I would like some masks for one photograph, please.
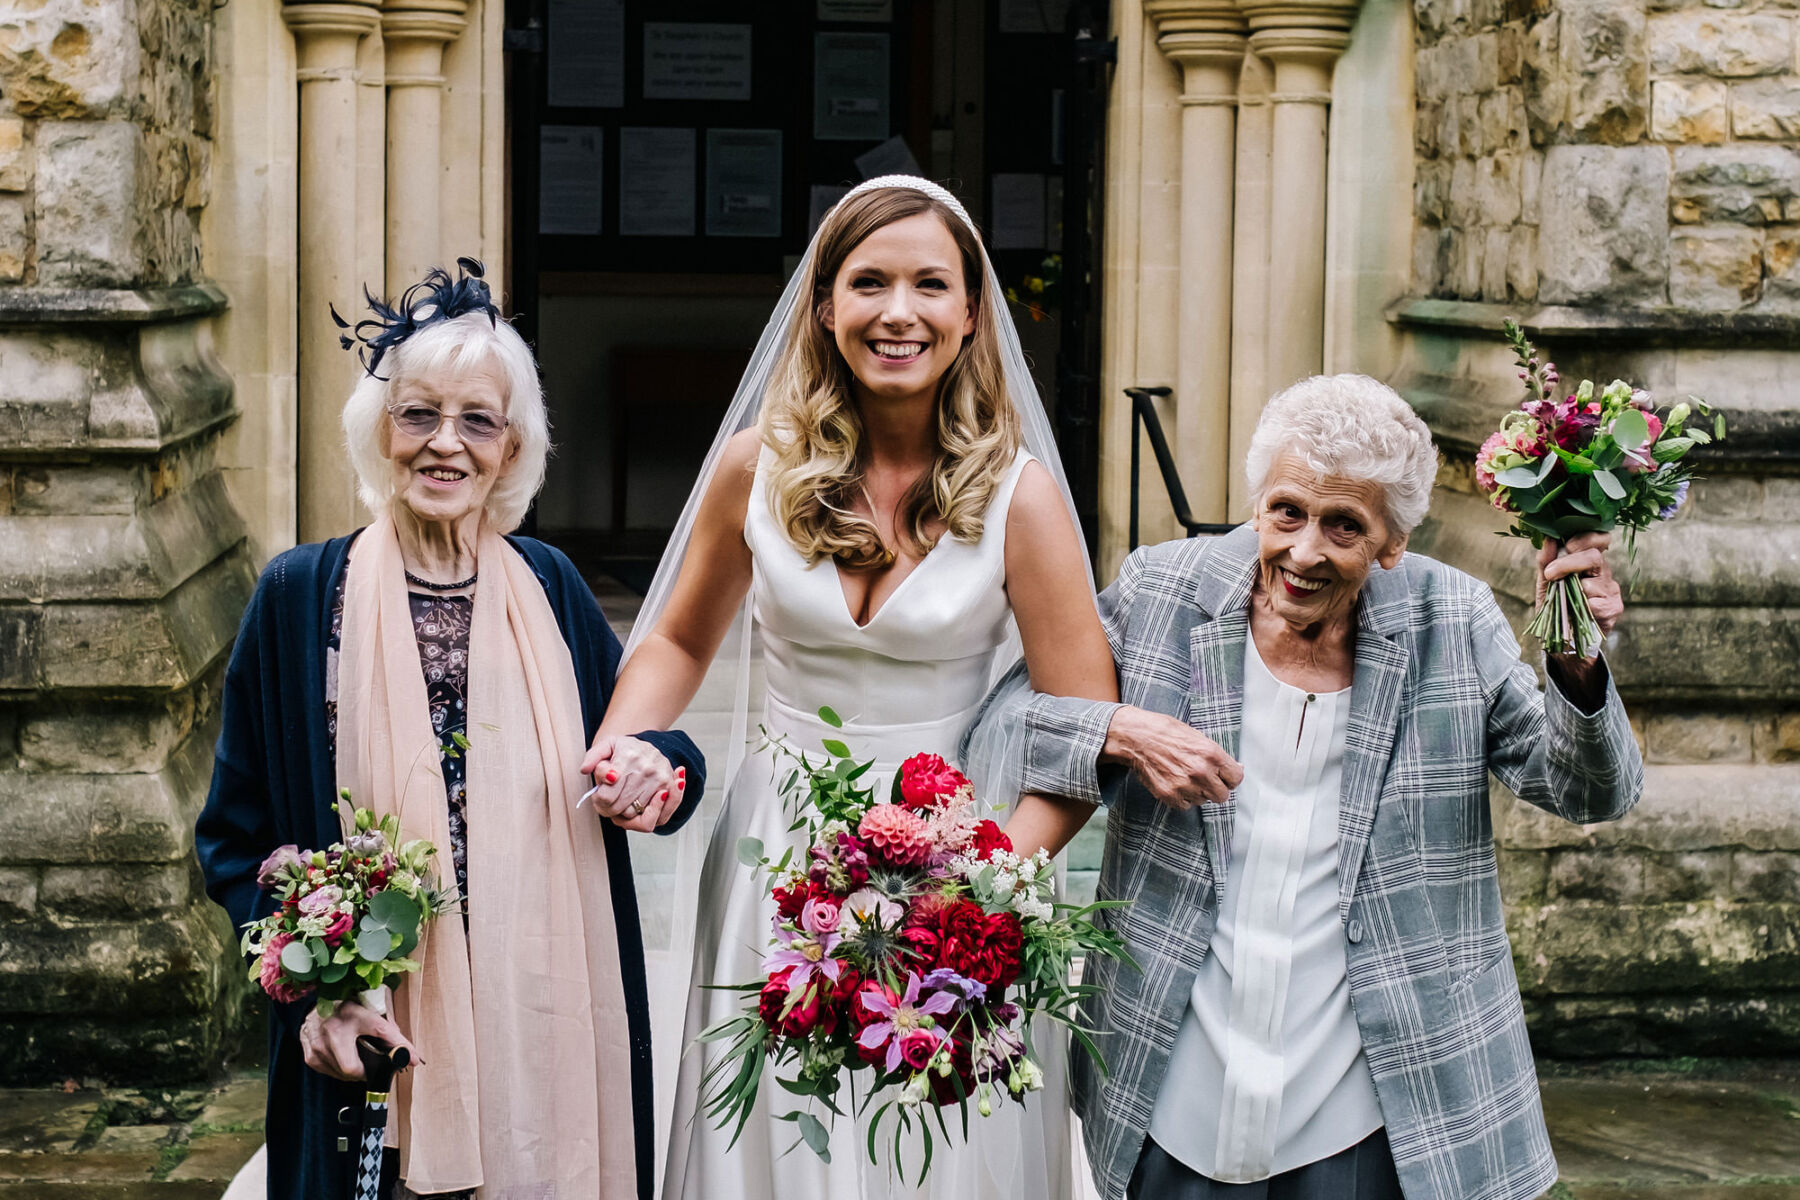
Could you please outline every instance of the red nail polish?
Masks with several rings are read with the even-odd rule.
[[[607,770],[604,781],[608,784],[616,783],[618,777],[616,770]]]
[[[660,791],[655,798],[658,803],[666,800],[669,794],[667,790]]]

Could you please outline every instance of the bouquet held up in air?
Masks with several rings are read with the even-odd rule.
[[[291,844],[276,848],[258,869],[258,884],[278,901],[271,915],[246,925],[241,950],[255,959],[249,975],[275,1001],[288,1003],[314,996],[327,1016],[338,1003],[353,999],[384,1013],[382,986],[394,977],[419,970],[421,964],[412,957],[426,922],[458,906],[456,890],[438,886],[435,845],[425,840],[402,841],[398,817],[355,808],[350,836],[324,850],[304,851]]]
[[[970,1106],[983,1116],[1042,1087],[1045,1074],[1032,1048],[1031,1018],[1058,1021],[1097,1062],[1098,1053],[1074,1010],[1089,989],[1068,982],[1076,954],[1126,956],[1124,942],[1092,919],[1107,903],[1080,906],[1057,903],[1048,853],[1020,857],[994,821],[977,818],[973,785],[935,754],[908,758],[882,800],[863,781],[873,764],[854,761],[846,744],[827,738],[823,757],[793,751],[778,739],[774,748],[794,762],[781,786],[803,846],[771,862],[758,839],[744,838],[737,849],[742,862],[766,875],[775,910],[763,978],[731,988],[748,993],[744,1013],[707,1029],[698,1041],[727,1046],[704,1072],[705,1108],[720,1127],[740,1132],[755,1103],[766,1066],[775,1069],[780,1088],[817,1105],[826,1118],[800,1108],[777,1116],[796,1124],[797,1140],[830,1161],[826,1122],[852,1109],[866,1125],[869,1159],[879,1162],[878,1145],[891,1144],[894,1169],[904,1178],[903,1144],[916,1124],[923,1147],[918,1179],[929,1170],[934,1143],[931,1124],[947,1139],[944,1111],[955,1107],[966,1139]],[[826,723],[842,728],[831,709],[820,710]]]
[[[1475,479],[1495,508],[1515,518],[1506,535],[1527,538],[1540,549],[1547,538],[1562,542],[1578,534],[1623,528],[1628,552],[1635,554],[1635,534],[1675,515],[1686,500],[1695,472],[1685,460],[1692,449],[1725,435],[1724,419],[1696,396],[1660,412],[1651,394],[1618,379],[1602,388],[1587,379],[1566,394],[1554,364],[1542,358],[1517,324],[1508,319],[1504,333],[1516,353],[1527,398],[1482,445],[1475,460]],[[1542,640],[1546,653],[1593,657],[1599,650],[1600,631],[1576,576],[1554,580],[1526,632]]]

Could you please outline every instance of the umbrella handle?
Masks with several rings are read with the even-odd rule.
[[[382,1040],[369,1035],[356,1038],[356,1048],[364,1070],[367,1092],[387,1094],[396,1074],[410,1065],[411,1053],[405,1046],[390,1046]]]

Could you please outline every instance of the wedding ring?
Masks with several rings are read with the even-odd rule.
[[[641,801],[631,806],[630,811],[633,816],[637,816],[642,814],[646,807],[646,803]]]

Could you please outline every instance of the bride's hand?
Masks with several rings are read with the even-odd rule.
[[[680,807],[686,783],[685,768],[673,768],[665,756],[648,743],[633,737],[600,736],[583,764],[583,771],[594,776],[595,788],[587,795],[597,814],[623,829],[651,833]]]

